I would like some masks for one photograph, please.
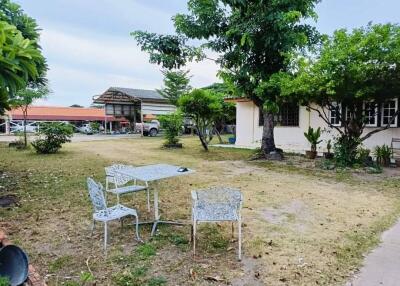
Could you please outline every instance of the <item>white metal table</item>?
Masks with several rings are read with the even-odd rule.
[[[188,175],[193,173],[196,171],[189,169],[185,172],[181,172],[177,171],[182,167],[166,164],[157,164],[155,165],[150,165],[138,167],[130,166],[125,167],[127,168],[119,169],[117,172],[121,173],[122,175],[130,177],[133,180],[139,180],[147,183],[160,180],[178,176]],[[153,225],[151,233],[151,236],[153,236],[157,227],[158,223],[175,224],[183,224],[175,221],[166,221],[160,220],[159,209],[158,192],[158,188],[153,188],[154,194],[154,221],[146,223],[152,223]]]

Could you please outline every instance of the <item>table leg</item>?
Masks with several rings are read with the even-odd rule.
[[[190,224],[186,222],[168,221],[160,220],[159,207],[158,189],[156,188],[153,189],[154,197],[154,220],[151,233],[151,236],[154,236],[155,233],[157,228],[158,224],[162,223],[164,224],[181,225],[185,225]]]

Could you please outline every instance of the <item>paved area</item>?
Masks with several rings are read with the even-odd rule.
[[[106,140],[110,140],[124,138],[139,138],[141,134],[131,134],[111,135],[104,135],[100,134],[88,135],[76,133],[72,138],[71,141],[74,142],[95,141]],[[0,138],[0,142],[12,142],[18,139],[18,137],[17,136],[9,135],[1,135]],[[29,135],[30,141],[34,140],[35,136],[31,135]]]
[[[364,262],[364,265],[353,281],[348,283],[347,286],[396,286],[400,285],[400,220],[396,225],[382,235],[382,242],[379,247],[372,251],[366,258]]]

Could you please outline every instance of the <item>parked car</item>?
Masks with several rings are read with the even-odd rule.
[[[151,122],[137,123],[136,126],[136,130],[139,134],[141,132],[142,124],[143,126],[143,135],[148,136],[154,137],[155,136],[159,133],[160,127],[160,122],[157,120],[152,120]]]
[[[83,133],[89,135],[93,134],[93,131],[89,123],[85,124],[77,128],[77,131],[81,133]]]
[[[11,126],[10,131],[12,133],[17,133],[24,132],[24,129],[23,125],[14,125],[16,126]],[[27,124],[26,127],[26,132],[29,133],[36,133],[37,131],[37,125],[35,124],[36,125]]]

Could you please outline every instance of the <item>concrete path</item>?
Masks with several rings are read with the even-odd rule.
[[[348,283],[347,286],[382,286],[380,285],[388,286],[396,286],[400,285],[400,221],[398,221],[396,225],[382,234],[382,243],[365,258],[364,265],[353,281]]]

